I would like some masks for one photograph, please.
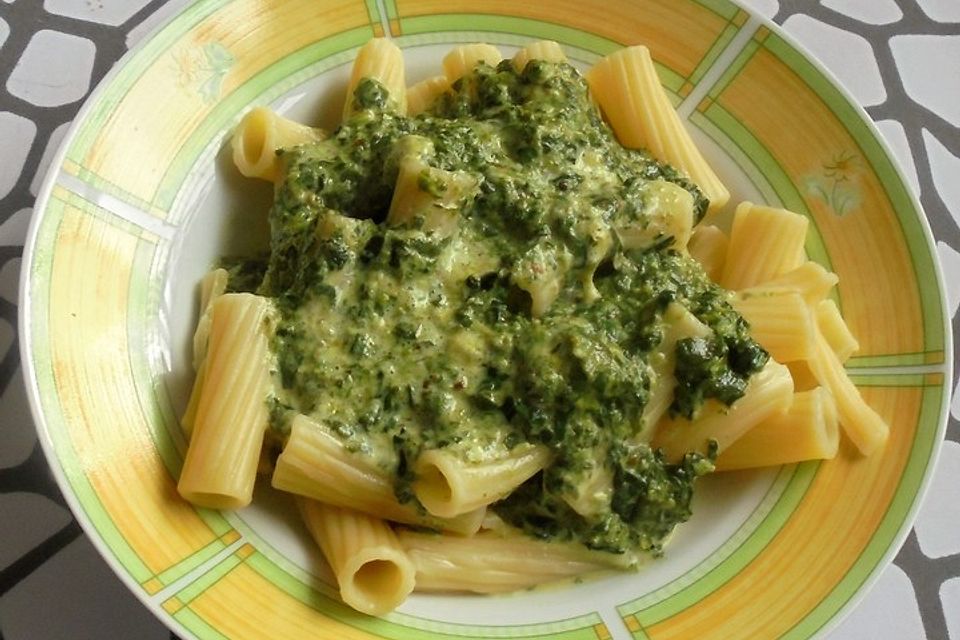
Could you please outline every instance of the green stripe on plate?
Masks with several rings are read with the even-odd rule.
[[[906,186],[871,128],[861,115],[832,83],[803,55],[776,34],[770,34],[763,46],[797,74],[824,102],[846,128],[873,169],[891,201],[911,256],[920,295],[924,326],[925,346],[926,351],[942,350],[944,346],[944,313],[932,253],[929,248],[922,226],[923,215],[915,206]]]
[[[622,616],[633,614],[641,626],[649,626],[672,616],[695,604],[736,576],[761,553],[789,519],[811,484],[819,468],[819,461],[795,465],[793,476],[771,512],[735,552],[705,575],[668,598],[649,606],[638,605],[643,599],[626,603],[616,608]]]
[[[368,15],[371,25],[379,25],[381,21],[380,11],[376,0],[364,0]]]
[[[388,19],[392,20],[398,18],[398,9],[397,11],[395,0],[384,0],[384,4],[385,6]]]
[[[918,492],[927,472],[927,467],[939,439],[940,410],[945,390],[942,386],[924,388],[917,432],[906,467],[887,512],[867,546],[855,563],[830,594],[800,623],[783,636],[780,640],[801,640],[811,637],[833,619],[841,609],[848,605],[867,580],[874,576],[886,564],[882,561],[895,551],[892,547],[897,538],[902,534],[909,515],[919,499]]]
[[[172,616],[177,621],[197,637],[206,640],[231,640],[226,636],[207,623],[188,607],[183,607]]]

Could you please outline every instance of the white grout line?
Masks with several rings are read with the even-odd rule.
[[[868,367],[846,367],[847,375],[864,376],[915,375],[920,374],[941,373],[945,373],[945,363],[939,364],[907,365],[895,365]]]
[[[56,184],[107,211],[131,223],[167,240],[171,240],[177,232],[177,227],[169,224],[151,214],[99,190],[73,175],[60,171],[56,181]]]
[[[376,4],[380,17],[381,24],[383,31],[385,37],[395,37],[391,32],[389,21],[389,17],[386,10],[386,0],[376,0]]]
[[[610,632],[612,640],[631,640],[633,636],[613,604],[597,612],[609,632]]]
[[[692,113],[700,102],[708,93],[736,58],[747,45],[754,34],[763,23],[754,16],[747,20],[734,37],[726,46],[701,79],[694,87],[690,93],[676,109],[684,120]]]
[[[151,596],[151,600],[160,605],[167,600],[198,580],[198,579],[232,555],[239,547],[247,542],[242,536],[206,561]]]

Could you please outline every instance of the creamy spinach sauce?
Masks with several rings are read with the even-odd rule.
[[[272,429],[282,436],[294,411],[313,416],[333,430],[349,447],[395,476],[398,499],[414,502],[412,464],[425,448],[448,447],[468,462],[480,462],[526,442],[546,445],[553,453],[553,463],[491,509],[507,522],[537,537],[578,540],[591,548],[620,553],[639,549],[657,552],[674,526],[689,517],[694,479],[713,469],[711,457],[693,453],[674,464],[636,438],[651,391],[651,358],[664,338],[663,312],[671,302],[680,303],[713,331],[708,338],[687,338],[676,343],[677,385],[670,412],[693,417],[707,397],[730,404],[743,394],[747,379],[764,365],[768,356],[747,334],[747,326],[697,264],[656,223],[659,208],[684,201],[698,221],[708,205],[702,193],[682,175],[643,152],[621,148],[591,102],[584,82],[572,66],[534,61],[519,73],[507,61],[495,68],[483,65],[454,84],[424,115],[399,116],[382,86],[363,80],[354,95],[356,112],[327,140],[280,151],[285,171],[270,214],[271,254],[262,269],[251,263],[235,266],[233,288],[252,288],[275,299],[282,318],[274,340],[280,387],[270,402]],[[404,220],[387,220],[399,175],[418,166],[413,196],[427,202]]]

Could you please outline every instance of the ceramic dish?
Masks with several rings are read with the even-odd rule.
[[[79,115],[40,195],[25,256],[21,343],[35,417],[51,466],[78,519],[114,570],[148,607],[184,638],[646,638],[815,637],[833,625],[893,557],[910,526],[942,440],[948,395],[950,339],[932,241],[923,214],[870,122],[828,75],[774,27],[726,0],[614,3],[592,0],[550,2],[399,0],[200,0],[179,13],[118,64]],[[508,52],[531,39],[557,39],[581,69],[623,44],[646,43],[654,54],[663,84],[735,198],[780,205],[811,217],[808,254],[841,276],[837,299],[863,349],[847,365],[867,400],[894,428],[883,453],[862,459],[846,442],[835,460],[712,477],[701,485],[692,520],[680,528],[666,555],[643,571],[505,596],[417,595],[382,620],[357,614],[339,602],[326,569],[284,497],[261,488],[252,507],[230,514],[197,509],[179,499],[174,486],[186,447],[178,422],[191,382],[189,343],[196,312],[196,282],[217,256],[263,245],[269,188],[239,178],[223,148],[229,130],[252,104],[270,104],[288,116],[330,127],[335,124],[352,55],[370,36],[391,35],[405,50],[411,82],[437,72],[441,56],[453,43],[488,40]]]

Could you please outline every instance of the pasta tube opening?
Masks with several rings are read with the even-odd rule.
[[[360,610],[373,615],[381,615],[392,610],[402,603],[413,589],[415,576],[413,565],[402,552],[390,549],[368,554],[370,558],[359,556],[353,560],[356,566],[349,566],[344,570],[349,573],[349,577],[341,586],[341,596],[346,603]]]
[[[530,446],[511,452],[504,457],[480,463],[466,463],[459,457],[445,450],[431,450],[424,453],[418,458],[415,468],[417,479],[413,487],[417,498],[431,514],[445,518],[451,518],[489,504],[505,496],[545,466],[550,458],[549,450],[543,446]]]

